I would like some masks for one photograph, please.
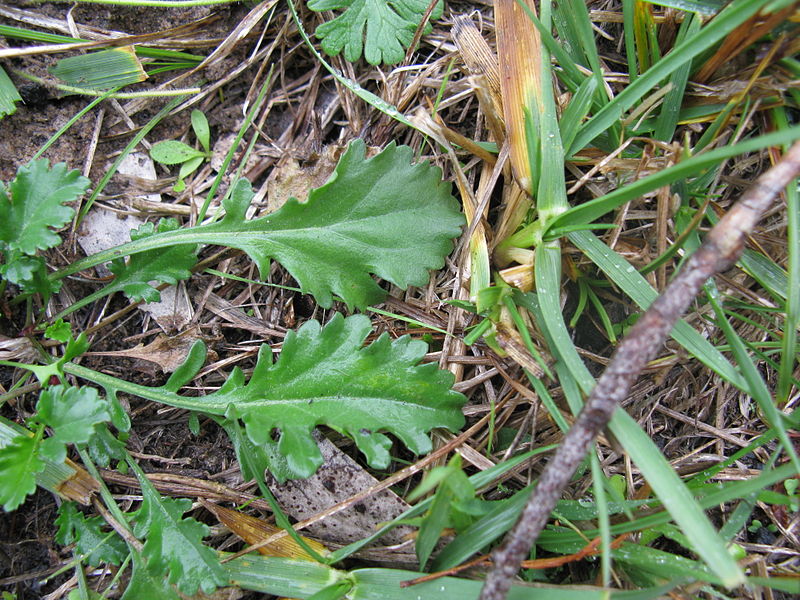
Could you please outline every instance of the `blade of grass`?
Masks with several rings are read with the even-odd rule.
[[[622,91],[581,128],[572,144],[567,151],[568,156],[587,146],[592,140],[618,122],[623,114],[658,84],[683,65],[691,62],[693,58],[712,46],[768,4],[769,0],[734,0],[713,19],[709,24],[694,35],[688,37],[661,60]]]
[[[408,587],[401,587],[402,582],[418,578],[422,573],[394,569],[374,568],[345,571],[337,570],[312,563],[283,558],[256,556],[245,556],[225,564],[233,584],[244,589],[281,596],[308,598],[326,588],[341,583],[349,583],[351,587],[347,597],[360,600],[432,600],[444,598],[475,598],[481,585],[479,581],[446,577]],[[601,588],[542,585],[514,585],[509,596],[510,600],[528,600],[534,595],[546,595],[549,600],[647,600],[658,597],[669,591],[674,585],[663,586],[634,591],[605,590]]]
[[[723,147],[704,153],[693,156],[675,165],[617,189],[610,193],[590,201],[571,208],[548,223],[545,238],[558,237],[565,226],[586,225],[603,216],[625,203],[656,189],[699,174],[704,170],[711,168],[728,158],[741,154],[750,153],[771,146],[789,144],[800,138],[800,127],[796,126],[785,130],[771,133],[730,146]]]
[[[776,395],[778,402],[782,404],[788,402],[791,392],[797,348],[797,332],[800,325],[800,193],[798,189],[798,182],[796,178],[785,190],[787,224],[788,280],[786,287],[786,303],[785,308],[786,312],[783,329],[783,342]],[[785,129],[789,127],[789,120],[785,109],[779,108],[772,112],[778,129]]]
[[[708,281],[705,286],[706,294],[717,318],[716,323],[722,330],[730,346],[745,380],[748,386],[748,394],[754,398],[766,417],[767,421],[777,432],[778,437],[796,470],[800,474],[800,461],[787,432],[780,412],[773,402],[769,390],[757,369],[748,355],[744,344],[731,325],[724,313],[720,302],[718,289],[713,281]]]
[[[0,66],[0,118],[7,115],[13,114],[16,110],[16,102],[22,101],[22,99],[13,83],[8,76],[4,69]]]
[[[623,0],[622,4],[623,12],[623,25],[625,48],[629,78],[631,84],[635,82],[639,75],[639,68],[637,59],[635,29],[635,6],[636,0]]]
[[[147,76],[131,45],[61,59],[50,69],[51,73],[69,85],[77,86],[95,90],[106,90],[110,88],[120,87],[145,80]]]
[[[577,247],[594,263],[627,295],[644,311],[657,298],[657,292],[650,285],[645,278],[640,275],[633,266],[617,253],[612,250],[591,232],[582,231],[569,234],[569,239]],[[671,333],[672,337],[696,358],[730,383],[743,391],[746,386],[740,374],[708,340],[703,337],[683,320],[676,323]]]
[[[579,127],[590,110],[595,93],[598,88],[597,78],[586,78],[574,94],[569,104],[563,113],[559,123],[562,142],[564,146],[569,146],[577,133]]]
[[[692,64],[688,62],[676,69],[670,77],[671,88],[664,98],[662,103],[653,138],[669,142],[674,135]],[[694,15],[690,15],[681,23],[676,40],[679,45],[685,38],[695,34],[700,28],[700,20]]]
[[[728,583],[738,581],[740,574],[738,567],[724,548],[723,543],[691,494],[650,438],[626,412],[617,409],[610,423],[610,428],[642,472],[651,487],[712,570]],[[594,380],[575,349],[563,320],[557,295],[543,294],[541,290],[560,289],[560,255],[552,252],[541,252],[541,248],[537,251],[536,272],[537,287],[541,309],[545,317],[540,325],[547,329],[554,343],[557,356],[565,361],[573,376],[587,394],[594,386]]]

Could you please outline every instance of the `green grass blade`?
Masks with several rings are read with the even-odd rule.
[[[590,110],[595,93],[598,88],[597,78],[591,77],[585,79],[573,96],[568,106],[562,115],[560,122],[560,130],[563,146],[569,146],[574,138],[580,125]]]
[[[92,90],[106,90],[110,88],[119,87],[143,81],[148,78],[132,47],[127,46],[65,58],[60,60],[50,69],[51,73],[69,85]]]
[[[672,49],[670,53],[628,86],[582,127],[566,154],[571,155],[583,148],[619,121],[623,114],[658,84],[682,66],[715,44],[756,13],[767,4],[769,0],[734,0],[705,27]]]
[[[724,0],[644,0],[650,3],[661,6],[673,8],[688,12],[695,12],[704,15],[710,16],[716,14],[724,5]]]
[[[634,15],[636,0],[623,0],[622,4],[623,10],[623,26],[625,49],[630,84],[635,82],[639,75],[639,70],[636,51]]]
[[[625,411],[617,410],[610,424],[611,429],[635,462],[658,497],[708,566],[728,586],[738,585],[743,579],[743,573],[725,548],[724,543],[703,512],[695,499],[649,437]],[[594,384],[594,380],[575,349],[563,319],[559,301],[561,256],[557,245],[544,244],[537,249],[535,268],[536,287],[541,310],[544,318],[539,328],[547,330],[555,345],[553,352],[559,359],[567,362],[573,377],[587,393]]]
[[[757,137],[732,146],[723,147],[691,157],[671,167],[619,188],[610,193],[572,208],[547,223],[546,238],[560,237],[564,227],[585,226],[625,203],[656,189],[699,174],[706,169],[710,169],[724,160],[740,154],[750,153],[774,145],[789,144],[800,138],[800,127],[796,126],[791,128]]]
[[[714,484],[710,486],[706,494],[699,497],[697,501],[703,510],[712,509],[721,504],[748,497],[795,475],[793,465],[787,464],[773,470],[767,471],[752,479],[727,483],[721,486]],[[547,548],[564,544],[585,544],[585,539],[597,536],[600,532],[595,529],[582,531],[580,535],[572,530],[562,529],[546,529],[540,536],[538,543]],[[629,532],[638,531],[669,523],[671,516],[666,510],[636,518],[635,520],[618,523],[611,526],[611,535],[618,535]]]
[[[747,247],[739,260],[740,266],[764,288],[778,305],[783,306],[794,291],[796,294],[798,281],[795,281],[795,286],[789,285],[789,279],[786,271],[768,257]],[[797,214],[792,212],[791,200],[790,195],[797,199],[797,189],[789,187],[787,191],[787,219],[790,225],[793,218],[797,218]],[[791,258],[792,234],[790,230],[787,246]]]
[[[657,293],[643,277],[623,258],[590,232],[583,231],[570,234],[569,239],[592,261],[643,310],[647,308],[657,296]],[[746,390],[746,385],[739,372],[722,355],[718,350],[684,321],[680,320],[675,326],[671,334],[673,338],[704,364],[739,389]]]
[[[13,83],[3,68],[0,66],[0,118],[12,114],[16,111],[16,102],[22,101],[22,99]]]
[[[54,44],[64,43],[65,44],[87,42],[89,40],[45,32],[35,31],[7,25],[0,25],[0,35],[12,39],[17,39]],[[168,50],[143,46],[139,46],[135,48],[137,56],[149,58],[156,58],[181,62],[187,62],[195,65],[202,61],[204,57],[181,51]]]
[[[769,425],[776,430],[779,439],[783,445],[798,473],[800,473],[800,462],[785,427],[782,414],[774,404],[766,384],[747,353],[744,343],[734,330],[724,313],[719,300],[719,293],[713,281],[709,281],[706,285],[706,293],[717,318],[717,324],[722,330],[730,346],[749,389],[749,395],[754,398],[766,417]]]
[[[280,596],[290,596],[296,598],[308,598],[314,594],[337,584],[351,585],[347,597],[354,600],[438,600],[444,598],[476,598],[482,585],[480,581],[447,577],[407,587],[401,587],[402,582],[412,580],[424,574],[417,572],[382,568],[359,569],[348,572],[304,561],[255,555],[249,555],[224,563],[232,584],[240,588]],[[647,600],[660,597],[674,587],[674,584],[633,591],[606,590],[601,588],[542,585],[514,585],[508,596],[508,600],[529,600],[540,596],[553,600]]]
[[[785,294],[786,303],[785,308],[786,312],[783,329],[783,342],[776,395],[780,404],[788,401],[791,393],[794,367],[796,363],[797,343],[797,332],[800,325],[800,193],[797,179],[785,189],[787,228],[788,278],[785,287],[777,288],[786,290]],[[789,125],[788,115],[783,107],[772,111],[779,129],[786,129]]]
[[[601,77],[602,69],[598,53],[591,21],[586,2],[582,0],[567,0],[557,4],[553,16],[560,37],[567,48],[572,50],[571,55],[575,61],[582,64],[593,72],[597,78]]]
[[[692,63],[688,62],[677,68],[670,77],[671,88],[664,98],[659,116],[656,123],[654,138],[663,141],[671,141],[677,126],[680,111]],[[682,22],[675,42],[679,43],[688,36],[695,34],[700,29],[700,20],[692,14]]]

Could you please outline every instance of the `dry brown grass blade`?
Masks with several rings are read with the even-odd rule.
[[[480,595],[480,600],[504,600],[522,560],[527,554],[545,525],[562,492],[596,436],[607,424],[643,368],[656,354],[677,320],[687,308],[708,278],[733,266],[744,248],[745,241],[763,213],[800,172],[800,142],[796,142],[784,156],[782,161],[761,176],[708,234],[702,244],[663,292],[640,318],[616,350],[608,367],[600,378],[573,426],[543,472],[517,523],[508,534],[505,542],[492,555],[495,566],[489,573]]]
[[[192,32],[206,24],[212,17],[206,17],[199,20],[176,27],[141,35],[130,35],[114,38],[80,42],[43,45],[0,49],[0,58],[7,58],[47,54],[53,54],[93,48],[131,46],[148,42],[153,42],[167,39]]]
[[[212,503],[200,498],[200,503],[222,523],[243,540],[249,544],[257,544],[282,530],[278,527],[264,520],[233,510]],[[258,547],[258,552],[267,556],[314,560],[292,537],[280,537],[268,545]],[[330,553],[324,545],[317,541],[303,536],[305,542],[321,555]]]
[[[516,0],[495,0],[495,14],[497,37],[497,47],[501,80],[503,112],[510,149],[510,158],[514,177],[521,188],[530,194],[532,182],[527,140],[525,111],[535,106],[542,108],[540,91],[542,86],[540,39],[537,31],[521,6]],[[535,12],[534,2],[524,1],[529,9]]]
[[[74,475],[65,480],[58,486],[56,491],[65,498],[71,500],[75,501],[83,505],[90,505],[92,496],[100,489],[99,483],[83,468],[68,458],[63,462],[75,471]]]
[[[731,32],[716,52],[706,62],[703,66],[692,78],[696,83],[706,83],[721,66],[731,61],[743,51],[748,48],[757,40],[770,32],[796,12],[800,3],[793,3],[782,10],[771,14],[766,18],[762,15],[757,14]]]

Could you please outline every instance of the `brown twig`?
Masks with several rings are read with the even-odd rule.
[[[611,418],[616,407],[627,395],[630,387],[647,362],[652,359],[667,337],[674,324],[687,308],[708,278],[734,265],[743,249],[745,240],[763,213],[800,171],[800,142],[796,142],[785,155],[782,161],[758,178],[754,184],[707,235],[702,245],[637,322],[615,352],[611,362],[597,383],[580,414],[559,448],[544,470],[535,489],[514,528],[509,532],[503,545],[492,554],[494,567],[489,573],[480,595],[480,600],[504,600],[522,560],[538,537],[561,494],[595,438]]]

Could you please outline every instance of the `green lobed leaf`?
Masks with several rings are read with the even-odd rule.
[[[5,264],[0,265],[0,275],[10,283],[17,286],[25,293],[34,294],[38,293],[47,301],[52,295],[60,290],[61,282],[48,279],[47,269],[44,259],[38,256],[24,256],[17,250],[8,253],[5,257]]]
[[[431,444],[427,432],[436,427],[458,430],[465,422],[460,410],[466,398],[452,389],[453,375],[431,363],[418,365],[428,349],[426,343],[405,336],[391,342],[386,333],[368,346],[362,346],[371,329],[370,319],[360,314],[345,318],[338,313],[323,329],[317,321],[311,321],[286,336],[279,361],[271,365],[271,349],[265,345],[260,350],[257,363],[249,382],[245,383],[243,373],[237,369],[217,392],[198,399],[200,405],[215,412],[226,406],[228,418],[242,417],[249,438],[258,445],[269,443],[274,428],[281,430],[277,449],[286,457],[289,469],[299,477],[307,477],[314,473],[323,460],[311,434],[316,425],[326,425],[352,438],[374,468],[385,468],[389,465],[391,441],[383,432],[391,432],[416,454],[430,452]]]
[[[196,247],[192,246],[176,245],[165,249],[153,250],[132,255],[127,263],[122,259],[113,260],[109,267],[116,277],[109,287],[122,290],[132,301],[143,300],[147,302],[156,302],[160,300],[160,292],[151,285],[153,281],[173,285],[182,280],[188,279],[191,275],[190,269],[196,264]],[[144,224],[130,233],[131,240],[143,239],[154,234],[174,231],[179,229],[179,223],[174,219],[161,219],[156,227],[151,223]]]
[[[451,194],[451,185],[442,181],[440,169],[426,163],[412,164],[412,149],[391,144],[382,153],[365,160],[365,143],[356,139],[340,160],[334,173],[325,185],[310,192],[307,203],[292,198],[276,213],[245,221],[245,214],[253,195],[251,184],[242,178],[234,185],[231,195],[224,202],[226,213],[222,220],[216,223],[152,235],[80,260],[53,275],[54,279],[124,256],[177,245],[214,244],[238,248],[248,253],[265,277],[273,259],[280,261],[299,283],[303,292],[313,294],[321,306],[330,308],[335,293],[350,307],[364,308],[383,299],[386,293],[369,275],[374,274],[402,288],[427,284],[430,270],[441,268],[464,222],[458,203]]]
[[[371,330],[370,320],[362,314],[345,319],[338,312],[324,329],[315,321],[309,321],[296,332],[289,332],[284,342],[280,359],[272,364],[270,347],[262,345],[256,366],[248,383],[240,369],[235,369],[218,392],[197,398],[180,396],[176,392],[198,369],[205,353],[202,344],[195,344],[188,360],[164,386],[153,388],[126,382],[72,363],[65,366],[67,372],[110,389],[116,389],[164,404],[229,418],[226,428],[229,432],[237,419],[244,419],[247,437],[263,448],[271,446],[273,429],[281,430],[276,449],[287,459],[288,469],[300,478],[310,475],[322,459],[310,433],[318,425],[326,425],[353,438],[373,466],[381,468],[388,464],[390,439],[381,432],[391,432],[415,453],[430,451],[431,443],[426,433],[435,426],[457,431],[465,421],[460,409],[466,397],[450,389],[454,376],[431,363],[419,365],[428,345],[405,336],[392,342],[385,333],[369,346],[362,346]],[[268,451],[259,459],[269,461]]]
[[[58,341],[62,343],[67,343],[72,337],[72,333],[71,324],[60,319],[57,319],[56,321],[46,327],[45,332],[45,337],[52,340]]]
[[[93,461],[98,465],[107,469],[112,460],[124,461],[126,456],[126,448],[125,443],[113,435],[106,425],[96,425],[93,433],[88,443],[87,448]]]
[[[210,532],[208,526],[191,518],[182,518],[183,513],[191,508],[191,500],[163,498],[134,463],[129,463],[136,473],[141,485],[143,500],[141,507],[134,518],[134,536],[147,538],[142,551],[150,574],[159,576],[169,571],[168,582],[176,585],[181,592],[192,596],[200,589],[209,595],[219,586],[227,584],[227,577],[214,551],[202,544],[202,538]]]
[[[140,553],[132,550],[132,571],[129,583],[121,600],[181,600],[178,594],[172,586],[170,586],[164,578],[160,576],[154,576],[148,569],[144,559]]]
[[[382,62],[387,65],[397,64],[403,60],[405,52],[413,40],[414,34],[430,3],[429,0],[310,0],[307,4],[308,8],[316,12],[343,9],[343,13],[331,21],[321,24],[316,30],[315,35],[322,40],[321,44],[324,51],[331,56],[337,56],[343,49],[345,59],[354,62],[361,58],[363,48],[364,56],[368,63],[376,65]],[[438,19],[442,14],[443,2],[439,2],[431,14],[430,20]],[[427,24],[426,31],[431,28]]]
[[[9,512],[14,510],[23,503],[26,497],[34,492],[36,488],[36,474],[44,470],[45,464],[38,457],[39,438],[21,435],[12,440],[10,444],[0,448],[0,501],[5,511]]]
[[[89,565],[95,567],[103,563],[118,565],[122,563],[128,555],[128,549],[124,540],[115,532],[101,530],[106,524],[102,517],[96,516],[87,518],[77,509],[74,502],[65,502],[58,508],[59,515],[54,523],[59,527],[54,539],[60,544],[67,545],[75,542],[75,553],[86,556],[86,560]]]
[[[72,218],[74,211],[63,203],[73,201],[86,191],[91,182],[76,170],[69,171],[65,163],[59,163],[50,168],[48,159],[40,159],[19,167],[16,177],[7,188],[0,187],[0,246],[10,250],[19,250],[25,254],[32,255],[39,249],[46,249],[59,245],[61,241],[59,236],[49,229],[62,227]]]
[[[242,249],[256,262],[263,277],[269,273],[270,257],[278,260],[298,282],[303,292],[313,294],[320,306],[330,307],[335,293],[350,306],[363,307],[382,300],[385,293],[368,274],[373,273],[403,288],[427,284],[429,270],[441,268],[452,247],[452,239],[460,234],[464,219],[450,190],[450,184],[442,181],[440,169],[425,163],[411,164],[412,148],[391,144],[379,154],[366,160],[364,141],[355,140],[340,160],[332,177],[325,185],[310,192],[307,203],[292,198],[276,213],[247,221],[243,219],[253,195],[249,182],[241,179],[225,204],[226,214],[221,222],[194,229],[212,242]]]
[[[43,386],[49,386],[53,377],[61,379],[63,376],[63,365],[85,352],[89,346],[85,333],[81,333],[77,339],[69,339],[63,354],[59,359],[49,364],[43,365],[22,365],[28,370],[32,371]]]
[[[96,389],[88,387],[67,387],[59,385],[42,390],[37,406],[38,410],[36,419],[52,428],[53,434],[42,442],[40,450],[42,457],[55,462],[62,462],[66,457],[66,444],[86,444],[93,434],[95,425],[110,420],[107,401],[100,397]]]

